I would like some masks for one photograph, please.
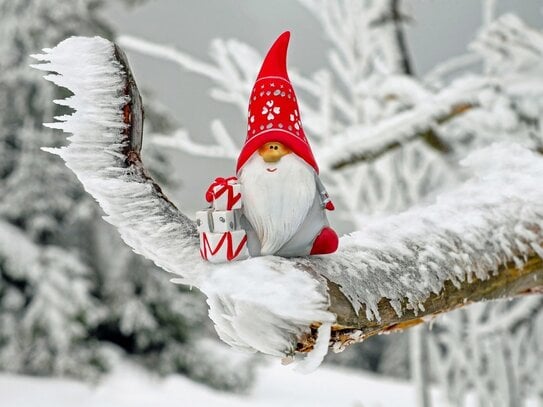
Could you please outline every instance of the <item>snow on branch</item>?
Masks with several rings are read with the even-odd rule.
[[[443,85],[444,78],[456,72],[464,70],[468,67],[480,62],[481,58],[480,55],[473,53],[467,53],[449,59],[435,66],[430,72],[425,75],[424,81],[436,87],[442,87]]]
[[[443,125],[453,123],[451,119],[457,119],[467,130],[475,127],[479,134],[483,132],[485,107],[479,106],[482,102],[488,106],[487,94],[500,93],[509,99],[532,95],[537,98],[543,91],[540,77],[543,70],[543,33],[529,27],[517,17],[509,14],[503,16],[484,28],[470,46],[475,53],[450,60],[439,66],[427,76],[426,83],[443,86],[443,78],[455,70],[481,60],[490,68],[480,77],[466,75],[454,81],[436,94],[414,104],[409,110],[405,110],[370,126],[358,125],[349,127],[332,139],[330,147],[326,146],[322,155],[324,159],[324,168],[336,169],[361,162],[370,162],[397,148],[415,140],[423,138],[429,146],[436,147],[443,152],[447,152],[447,143],[438,136]],[[520,103],[511,100],[512,105],[526,106],[528,102],[524,101]],[[518,120],[522,120],[524,113],[520,111]]]
[[[123,66],[122,52],[110,42],[101,38],[73,37],[62,42],[55,49],[45,49],[45,54],[33,56],[44,63],[33,66],[38,69],[55,73],[47,75],[46,79],[73,92],[73,96],[54,102],[76,110],[70,115],[56,117],[57,121],[46,126],[71,133],[69,146],[46,150],[60,156],[77,176],[85,188],[100,204],[107,215],[106,220],[117,227],[123,239],[138,253],[152,260],[167,271],[188,277],[192,272],[190,264],[199,263],[196,229],[192,221],[178,211],[144,170],[140,158],[143,118],[141,112],[141,100],[127,66]]]
[[[189,136],[187,131],[183,129],[176,130],[173,134],[167,135],[153,134],[153,142],[158,145],[166,147],[170,147],[198,157],[227,158],[234,160],[237,159],[239,148],[235,144],[221,122],[215,119],[211,124],[211,128],[212,134],[217,144],[203,144],[193,141]]]
[[[298,0],[300,4],[314,15],[320,23],[326,36],[332,44],[334,50],[330,52],[330,62],[339,79],[349,88],[355,86],[373,64],[389,74],[411,74],[412,70],[402,26],[405,19],[401,9],[399,0],[384,0],[377,2],[369,2],[346,0],[335,1],[317,0]]]
[[[218,81],[222,81],[224,79],[221,75],[221,71],[212,65],[202,62],[189,55],[171,47],[154,43],[128,35],[122,35],[117,38],[117,42],[126,49],[136,50],[145,54],[173,62],[191,72],[196,72]]]
[[[344,133],[331,138],[329,144],[319,154],[322,167],[336,169],[361,161],[371,161],[417,138],[433,136],[434,140],[433,145],[440,150],[447,150],[447,146],[432,132],[433,128],[471,109],[478,101],[478,95],[483,88],[488,86],[488,82],[483,80],[461,80],[434,96],[430,96],[412,108],[399,113],[371,126],[353,126],[346,129]]]
[[[61,156],[103,208],[109,222],[117,227],[126,243],[158,265],[180,277],[179,282],[194,284],[208,296],[209,312],[220,338],[239,349],[283,356],[314,350],[300,364],[303,369],[310,370],[319,365],[331,339],[338,347],[373,334],[408,325],[426,315],[433,315],[476,301],[526,293],[543,288],[543,191],[540,187],[543,170],[543,158],[517,145],[497,145],[478,152],[464,162],[474,177],[459,189],[441,197],[435,204],[369,223],[361,230],[341,239],[339,251],[333,255],[291,259],[267,256],[221,265],[206,263],[199,258],[198,240],[194,224],[168,200],[159,187],[146,173],[141,160],[142,114],[141,101],[126,60],[119,48],[104,39],[73,37],[35,57],[42,61],[36,68],[57,73],[46,75],[47,79],[72,91],[74,95],[57,103],[74,108],[74,114],[60,117],[50,126],[71,133],[69,146],[51,151]]]
[[[341,252],[337,255],[323,258],[319,268],[324,276],[339,286],[356,310],[364,308],[368,319],[379,320],[380,314],[378,305],[381,298],[387,298],[399,316],[407,309],[424,311],[421,306],[430,294],[439,294],[447,281],[457,288],[465,281],[487,280],[502,267],[512,262],[519,269],[531,255],[543,256],[543,189],[537,187],[543,173],[543,157],[514,144],[497,144],[472,154],[463,164],[474,173],[474,177],[456,190],[440,196],[435,204],[411,209],[403,213],[374,221],[361,230],[343,239]]]
[[[500,72],[506,69],[529,69],[535,66],[541,66],[541,62],[543,57],[543,34],[539,31],[529,27],[522,20],[516,16],[511,14],[506,14],[495,21],[479,34],[478,38],[471,44],[471,48],[486,58],[489,66],[493,71]]]
[[[125,48],[151,56],[174,62],[183,69],[206,77],[214,82],[217,86],[211,89],[211,97],[217,100],[236,105],[245,120],[248,96],[250,92],[259,66],[260,56],[253,48],[235,39],[226,40],[214,39],[211,45],[211,55],[214,63],[203,62],[173,47],[166,46],[130,36],[122,35],[118,39],[119,44]]]

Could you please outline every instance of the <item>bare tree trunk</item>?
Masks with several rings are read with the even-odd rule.
[[[410,366],[411,378],[416,388],[417,405],[420,407],[431,407],[430,385],[429,374],[428,346],[425,329],[424,325],[419,325],[411,330],[409,337],[410,361]]]

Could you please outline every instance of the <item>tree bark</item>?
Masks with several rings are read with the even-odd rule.
[[[543,293],[543,260],[538,256],[534,254],[526,262],[523,267],[518,267],[511,263],[504,265],[488,279],[484,280],[476,279],[462,282],[458,288],[448,280],[439,294],[431,294],[423,305],[424,310],[415,310],[404,305],[402,307],[402,314],[398,315],[386,298],[382,298],[379,304],[380,320],[368,320],[364,307],[355,311],[349,301],[336,284],[328,281],[328,287],[330,299],[330,311],[337,315],[337,322],[332,327],[332,335],[331,342],[335,350],[342,350],[348,345],[362,341],[374,335],[403,330],[430,320],[439,315],[476,302],[511,298],[522,295]],[[307,336],[298,345],[299,351],[311,351],[315,336]]]

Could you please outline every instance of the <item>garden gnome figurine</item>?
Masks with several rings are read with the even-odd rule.
[[[338,246],[338,236],[328,223],[326,211],[335,209],[318,175],[319,170],[302,126],[297,99],[287,73],[286,60],[290,32],[285,32],[275,41],[265,58],[250,96],[247,137],[237,162],[236,172],[240,183],[243,203],[241,225],[246,230],[248,251],[251,256],[272,255],[287,257],[334,253]]]

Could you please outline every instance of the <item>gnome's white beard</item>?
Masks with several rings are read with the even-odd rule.
[[[256,151],[242,169],[240,176],[244,214],[255,230],[261,243],[261,255],[274,254],[295,234],[305,219],[314,200],[316,188],[313,169],[304,161],[293,153],[284,156],[277,162],[267,164]],[[274,172],[268,172],[267,169],[277,168]]]

